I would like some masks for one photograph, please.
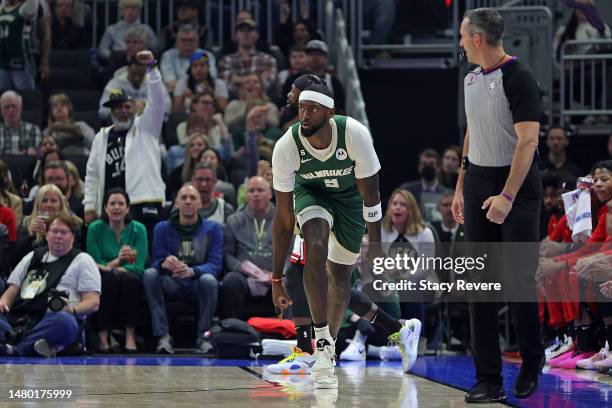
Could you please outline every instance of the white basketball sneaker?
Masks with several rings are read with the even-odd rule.
[[[266,371],[273,374],[309,374],[315,361],[315,355],[304,352],[299,347],[294,347],[292,352],[289,356],[275,364],[272,364],[265,367]]]
[[[403,371],[407,374],[412,368],[416,361],[418,350],[419,340],[421,329],[421,322],[417,319],[410,319],[403,323],[404,327],[400,331],[389,336],[389,339],[395,343],[399,349],[402,357],[402,363]]]
[[[364,343],[358,339],[358,334],[351,340],[346,341],[350,343],[348,347],[340,354],[339,359],[343,361],[366,361],[366,348]]]
[[[335,346],[326,339],[318,339],[316,342],[315,361],[310,372],[316,389],[333,389],[338,388],[338,380],[334,370],[335,362]]]

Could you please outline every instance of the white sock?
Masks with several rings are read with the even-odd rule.
[[[317,348],[319,348],[319,340],[326,340],[329,344],[330,345],[334,346],[334,341],[329,331],[329,327],[327,324],[326,326],[318,328],[316,327],[314,328],[316,341],[315,342]]]

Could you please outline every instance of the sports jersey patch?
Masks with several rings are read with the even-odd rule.
[[[342,148],[340,148],[336,150],[336,158],[339,160],[345,160],[348,156],[347,152]]]

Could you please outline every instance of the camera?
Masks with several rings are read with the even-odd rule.
[[[69,299],[69,294],[66,290],[61,291],[54,288],[50,290],[48,298],[48,308],[53,312],[58,312],[62,310],[67,304],[65,299]]]

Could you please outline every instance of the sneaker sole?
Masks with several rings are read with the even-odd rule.
[[[51,358],[56,357],[56,352],[50,347],[46,341],[37,341],[33,346],[36,353],[47,358]]]
[[[337,377],[333,377],[333,379],[329,377],[327,377],[327,378],[314,381],[314,385],[316,389],[337,389],[338,387],[338,381]]]

